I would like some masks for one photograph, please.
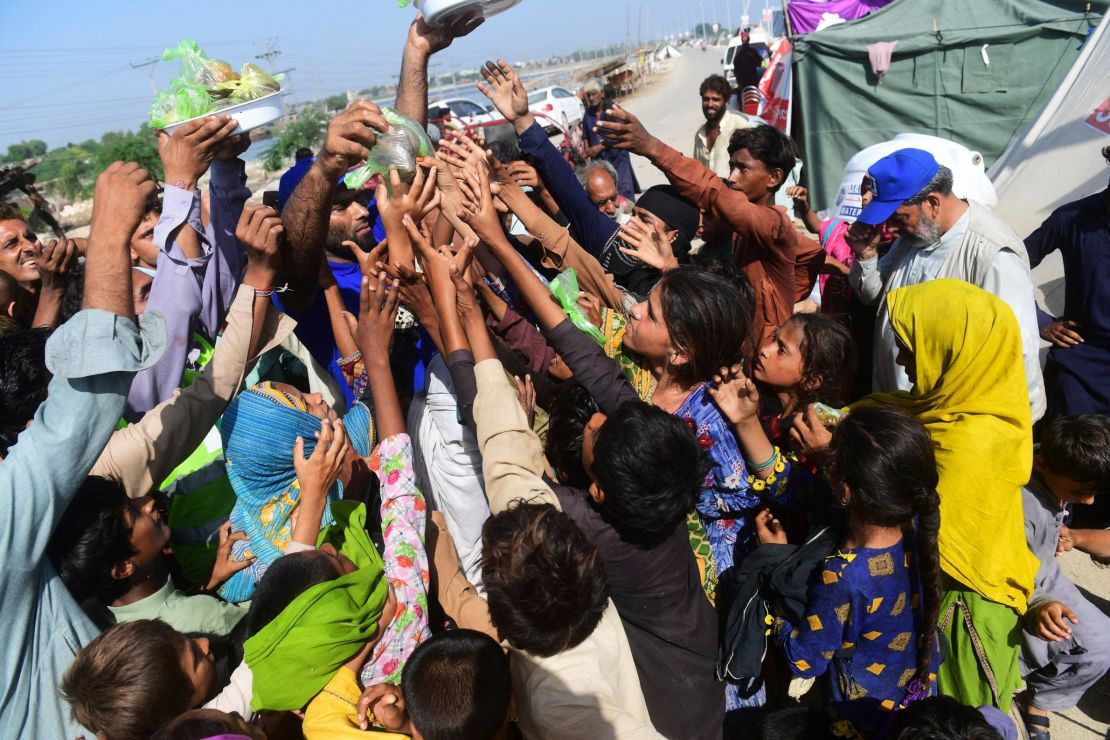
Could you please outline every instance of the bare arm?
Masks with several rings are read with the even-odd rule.
[[[375,142],[374,130],[385,131],[389,126],[374,103],[364,100],[358,100],[329,122],[324,147],[291,196],[282,213],[286,236],[283,263],[290,290],[283,298],[283,303],[292,310],[306,310],[315,298],[320,262],[330,220],[331,201],[339,179],[352,164],[366,159]]]
[[[87,309],[100,309],[114,313],[121,317],[134,320],[129,249],[131,236],[140,221],[145,204],[157,188],[147,172],[135,163],[114,162],[97,180],[94,195],[94,207],[86,258],[85,287],[82,308]]]
[[[404,50],[395,106],[398,112],[416,121],[423,127],[427,125],[428,85],[428,61],[431,55],[448,47],[454,39],[467,35],[484,22],[484,18],[471,15],[459,19],[451,25],[443,28],[432,28],[419,13],[411,25]]]

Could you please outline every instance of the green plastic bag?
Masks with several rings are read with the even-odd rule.
[[[344,179],[344,184],[350,189],[355,190],[360,188],[375,174],[387,175],[390,170],[395,168],[403,181],[410,182],[415,177],[418,158],[431,156],[433,152],[433,145],[425,130],[418,123],[389,107],[381,107],[381,113],[393,130],[377,134],[376,142],[365,164],[347,174]]]
[[[577,328],[599,344],[604,344],[605,339],[600,329],[590,322],[585,312],[578,303],[580,292],[577,280],[576,269],[568,268],[558,275],[549,285],[549,289],[558,301],[567,317]]]
[[[227,102],[233,105],[239,104],[260,98],[279,91],[283,75],[271,75],[253,63],[245,63],[238,77],[216,85],[215,90],[227,95]]]
[[[187,83],[210,88],[236,78],[236,74],[231,66],[222,60],[210,59],[200,48],[196,41],[191,39],[182,39],[177,47],[165,49],[163,53],[163,60],[168,61],[175,59],[180,59],[180,77]]]

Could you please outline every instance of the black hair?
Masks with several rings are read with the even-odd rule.
[[[892,406],[861,407],[848,414],[835,428],[825,462],[825,476],[835,492],[846,485],[850,496],[848,508],[862,523],[885,527],[904,526],[918,519],[914,543],[921,587],[923,617],[917,629],[917,668],[913,679],[928,686],[937,626],[937,615],[942,595],[937,535],[940,527],[939,498],[936,489],[938,477],[932,440],[923,426],[912,417]]]
[[[712,91],[719,93],[726,102],[730,99],[734,91],[732,87],[723,75],[714,74],[706,78],[701,84],[699,90],[699,96],[704,96],[707,92]]]
[[[65,323],[82,309],[84,294],[85,259],[78,259],[73,263],[64,293],[59,323]]]
[[[300,161],[307,158],[315,156],[312,149],[308,147],[300,147],[295,151],[294,156],[295,161]]]
[[[130,579],[117,579],[112,576],[113,567],[131,557],[135,552],[130,543],[132,529],[126,516],[130,501],[124,489],[117,482],[91,475],[83,482],[52,533],[48,546],[48,554],[66,587],[78,603],[92,597],[106,606],[130,590]]]
[[[248,637],[256,634],[274,619],[299,596],[312,587],[335,578],[336,572],[330,560],[311,553],[297,553],[278,558],[266,571],[257,584],[246,619]]]
[[[1001,734],[987,722],[983,714],[973,707],[967,706],[948,696],[934,696],[910,704],[904,709],[894,713],[892,731],[886,736],[892,740],[1002,740]]]
[[[752,128],[736,130],[732,135],[727,150],[730,156],[741,149],[747,149],[753,158],[764,163],[769,170],[779,169],[783,174],[783,182],[796,165],[797,153],[796,146],[790,137],[772,125],[759,125]]]
[[[576,381],[571,381],[559,388],[553,397],[548,410],[549,420],[545,446],[545,454],[555,470],[560,482],[575,488],[586,489],[592,481],[582,462],[583,432],[590,419],[599,409],[589,392]]]
[[[594,449],[593,477],[604,494],[604,500],[599,508],[605,518],[626,538],[652,540],[670,535],[692,509],[709,471],[708,456],[686,422],[652,405],[631,401],[623,404],[610,415],[597,433]]]
[[[943,165],[938,165],[938,171],[924,188],[912,197],[904,202],[905,205],[917,205],[923,203],[929,194],[936,193],[946,196],[952,193],[954,177],[952,170]]]
[[[6,457],[17,438],[34,416],[39,406],[46,398],[50,377],[45,361],[45,344],[51,332],[47,329],[33,329],[0,335],[0,456]]]
[[[468,629],[455,629],[437,634],[418,646],[407,661],[402,675],[401,686],[406,708],[414,726],[425,740],[491,740],[504,724],[509,710],[511,683],[508,657],[498,643],[486,634]]]
[[[195,709],[178,716],[151,736],[149,740],[202,740],[223,735],[239,735],[238,727],[231,721],[231,717],[215,710]]]
[[[830,730],[830,716],[823,710],[800,706],[781,709],[768,713],[759,720],[752,736],[753,740],[831,740],[835,737]]]
[[[856,352],[854,341],[848,328],[835,318],[822,313],[794,314],[789,320],[802,330],[802,339],[799,346],[802,362],[803,379],[798,390],[799,396],[797,407],[802,408],[811,403],[818,402],[833,406],[841,405],[844,380],[854,369]]]
[[[550,504],[520,503],[487,519],[483,527],[481,569],[491,620],[500,634],[514,647],[540,657],[549,657],[579,645],[596,629],[608,605],[609,590],[605,566],[596,547],[589,542],[573,520]]]
[[[1052,472],[1079,482],[1089,492],[1095,494],[1110,490],[1110,416],[1100,414],[1089,413],[1057,417],[1046,426],[1037,452],[1044,465]]]
[[[1106,145],[1102,150],[1102,155],[1109,165],[1110,163],[1110,145]]]
[[[706,381],[722,367],[732,366],[740,361],[743,348],[752,335],[753,314],[734,281],[691,266],[683,266],[665,273],[658,283],[664,320],[673,345],[687,356],[687,363],[676,368],[677,378],[688,383]]]
[[[487,147],[492,153],[495,159],[502,164],[505,165],[522,159],[522,152],[517,137],[514,136],[506,139],[498,139],[487,143]]]

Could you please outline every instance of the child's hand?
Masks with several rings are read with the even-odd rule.
[[[1061,526],[1056,551],[1056,557],[1059,557],[1062,553],[1071,551],[1074,547],[1074,540],[1072,536],[1070,528],[1066,526]]]
[[[1070,638],[1072,634],[1068,621],[1072,624],[1078,624],[1079,620],[1073,612],[1063,603],[1056,601],[1052,601],[1040,607],[1036,615],[1037,636],[1046,641],[1053,642]]]
[[[348,312],[344,312],[344,317],[358,348],[367,364],[376,359],[388,359],[388,353],[395,326],[400,299],[399,280],[390,278],[385,271],[379,273],[376,281],[364,276],[361,283],[359,315],[357,319]]]
[[[824,425],[819,418],[815,409],[815,404],[810,404],[804,413],[795,414],[792,428],[790,434],[799,453],[812,457],[819,456],[827,450],[832,438],[832,434]]]
[[[251,558],[241,561],[231,560],[231,553],[234,542],[248,540],[247,534],[240,532],[231,533],[231,524],[228,520],[219,529],[219,544],[209,580],[206,586],[206,591],[212,591],[227,581],[237,572],[245,569],[253,563],[255,558]]]
[[[770,509],[764,509],[757,514],[755,521],[757,540],[760,545],[767,544],[787,544],[788,540],[785,532],[780,522],[774,516]]]
[[[535,418],[535,409],[536,393],[531,374],[525,373],[523,381],[520,376],[514,376],[514,381],[518,394],[518,398],[527,418],[529,426],[533,426]]]
[[[734,425],[740,425],[757,419],[760,396],[755,384],[743,373],[742,365],[736,364],[731,367],[721,368],[708,389],[709,394],[724,416]]]
[[[367,688],[357,702],[357,714],[360,728],[365,731],[372,722],[392,732],[412,735],[407,713],[405,707],[403,695],[398,687],[388,684],[378,684]]]
[[[338,479],[349,447],[347,435],[341,421],[322,420],[320,430],[317,434],[317,444],[310,457],[306,459],[304,455],[304,439],[298,436],[294,448],[293,459],[295,472],[300,483],[301,501],[314,502],[323,499]]]

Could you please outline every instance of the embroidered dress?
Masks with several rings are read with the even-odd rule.
[[[425,498],[417,488],[412,462],[414,453],[408,434],[398,434],[384,440],[371,459],[371,468],[381,481],[381,512],[384,547],[385,574],[394,591],[397,601],[396,612],[360,673],[362,685],[367,686],[384,683],[398,684],[406,661],[416,647],[430,636],[427,612],[427,592],[429,580],[428,560],[424,544],[426,513]]]
[[[831,706],[842,719],[850,720],[866,737],[882,727],[886,713],[904,701],[907,686],[916,671],[916,635],[922,620],[911,554],[903,539],[891,547],[879,549],[866,548],[838,551],[828,557],[820,575],[808,589],[804,623],[794,625],[783,619],[776,620],[775,634],[794,673],[806,679],[827,673]]]

